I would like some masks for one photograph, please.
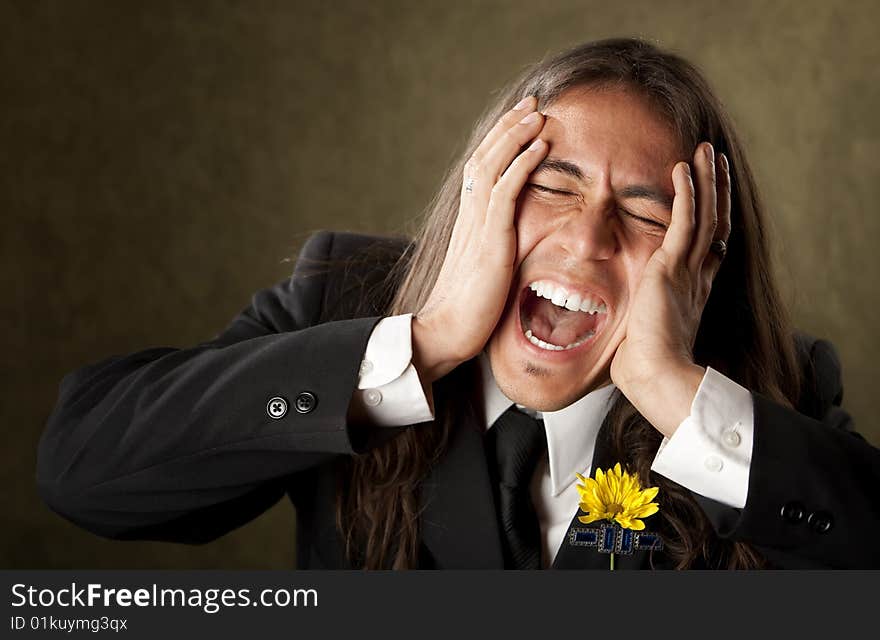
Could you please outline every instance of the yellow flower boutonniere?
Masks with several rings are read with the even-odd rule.
[[[638,477],[624,470],[618,462],[613,468],[606,471],[596,469],[595,479],[576,474],[579,481],[577,488],[580,497],[579,506],[586,514],[577,518],[582,524],[589,524],[598,521],[608,521],[616,529],[613,534],[615,542],[610,555],[611,570],[614,569],[614,549],[621,551],[621,546],[628,548],[630,554],[633,546],[632,534],[623,535],[618,527],[624,530],[642,531],[646,528],[642,519],[659,512],[658,502],[652,502],[659,492],[658,486],[642,489]],[[652,535],[651,547],[656,547],[656,543]],[[600,544],[600,551],[604,550]]]

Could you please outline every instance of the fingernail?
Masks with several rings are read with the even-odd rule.
[[[544,144],[543,139],[542,141],[540,138],[536,138],[528,148],[528,151],[536,151],[542,148]]]
[[[720,155],[720,163],[722,168],[724,172],[729,172],[729,164],[726,156],[723,152]]]
[[[710,161],[710,162],[714,162],[714,150],[710,142],[706,144],[703,149],[706,159]]]
[[[520,122],[522,124],[531,124],[536,122],[540,119],[540,115],[537,111],[533,111],[522,119]]]
[[[522,110],[529,106],[530,102],[532,98],[531,96],[527,96],[514,106],[513,110]]]

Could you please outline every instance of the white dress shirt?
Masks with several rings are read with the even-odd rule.
[[[742,508],[746,504],[752,448],[754,423],[752,398],[748,390],[708,367],[691,407],[691,412],[671,438],[663,438],[651,469],[696,493],[733,507]],[[531,493],[542,531],[542,566],[551,565],[578,507],[575,472],[589,477],[597,435],[607,413],[619,392],[613,384],[591,392],[562,410],[542,413],[517,405],[544,422],[548,445],[547,454],[539,464],[532,479]],[[372,331],[361,366],[358,387],[367,417],[372,423],[382,426],[400,426],[432,420],[434,416],[412,362],[411,313],[382,319]],[[514,403],[504,395],[494,380],[487,357],[484,352],[479,358],[484,386],[486,428],[490,429],[496,419]]]

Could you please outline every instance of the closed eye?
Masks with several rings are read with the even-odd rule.
[[[667,230],[667,225],[652,219],[636,215],[624,209],[619,209],[620,213],[639,223],[659,229]]]
[[[571,192],[563,190],[548,187],[535,183],[527,183],[527,186],[532,188],[539,192],[558,195],[572,196],[577,195]]]

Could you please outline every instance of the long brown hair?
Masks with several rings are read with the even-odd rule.
[[[751,390],[789,406],[796,405],[800,382],[792,330],[772,275],[764,215],[751,170],[729,117],[701,74],[686,60],[637,39],[614,39],[584,44],[536,65],[504,90],[475,127],[465,153],[449,171],[417,234],[386,280],[395,289],[386,314],[415,313],[422,307],[439,274],[457,216],[463,164],[495,122],[523,96],[536,95],[540,110],[573,87],[586,85],[631,90],[644,97],[674,129],[683,149],[694,149],[699,142],[708,141],[729,159],[732,182],[732,227],[726,255],[704,312],[695,347],[695,361],[712,367]],[[380,447],[347,460],[339,486],[336,521],[351,565],[369,568],[412,568],[417,566],[419,547],[419,482],[442,455],[456,417],[442,408],[438,397],[437,418],[430,426],[406,429]],[[609,438],[614,456],[639,474],[644,485],[659,486],[664,500],[660,515],[668,555],[679,569],[695,566],[742,568],[761,566],[761,556],[746,544],[721,541],[688,490],[649,470],[662,436],[620,394],[609,415]]]

